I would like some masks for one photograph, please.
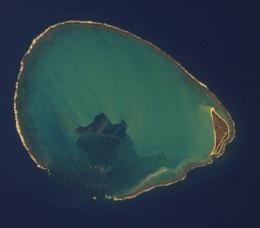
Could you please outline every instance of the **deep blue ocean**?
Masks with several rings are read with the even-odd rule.
[[[151,2],[134,0],[125,2],[117,1],[55,1],[47,0],[41,3],[34,1],[11,1],[0,2],[0,61],[1,65],[0,90],[0,228],[33,227],[107,227],[185,227],[251,227],[256,228],[260,226],[260,164],[259,122],[260,52],[260,2],[222,1],[211,3],[205,0],[195,2],[183,1],[179,3],[172,1]],[[154,44],[167,53],[213,92],[229,112],[236,124],[236,136],[233,142],[226,147],[226,153],[211,165],[190,171],[184,181],[171,186],[155,189],[134,199],[95,210],[84,211],[79,209],[57,208],[30,189],[31,184],[38,176],[38,171],[24,148],[16,131],[13,108],[13,97],[21,60],[31,44],[32,40],[50,26],[68,20],[80,20],[106,23],[128,31]]]

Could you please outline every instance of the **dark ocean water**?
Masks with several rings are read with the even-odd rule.
[[[260,45],[260,28],[259,3],[244,4],[239,1],[220,2],[212,4],[205,0],[198,3],[171,3],[167,2],[159,4],[135,1],[123,4],[119,0],[106,3],[94,1],[59,1],[53,2],[48,0],[41,4],[31,1],[17,3],[13,1],[0,3],[0,43],[1,73],[0,92],[1,96],[0,121],[0,224],[0,228],[19,227],[259,227],[260,203],[259,191],[260,187],[259,146],[258,131],[259,127]],[[110,24],[129,31],[154,44],[171,56],[200,81],[207,85],[230,113],[236,124],[237,131],[235,140],[226,147],[226,154],[212,165],[194,170],[188,173],[186,180],[168,187],[156,189],[132,200],[88,212],[76,209],[57,209],[29,189],[34,181],[41,173],[30,160],[22,144],[16,131],[13,110],[13,97],[21,60],[33,40],[50,25],[67,20],[90,20]],[[36,191],[44,191],[44,186],[35,186]]]

